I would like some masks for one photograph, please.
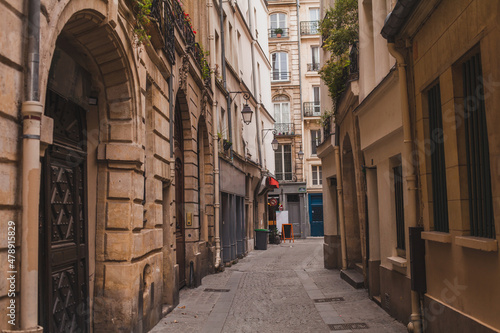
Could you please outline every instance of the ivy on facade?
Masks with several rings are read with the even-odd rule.
[[[320,23],[320,29],[323,39],[322,49],[330,52],[331,55],[319,72],[323,81],[327,86],[331,97],[334,101],[339,98],[345,89],[346,85],[345,73],[350,64],[350,59],[349,55],[350,47],[356,43],[359,39],[358,34],[359,27],[358,20],[358,4],[357,0],[336,0],[334,7],[328,9],[323,20]]]

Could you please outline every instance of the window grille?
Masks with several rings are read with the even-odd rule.
[[[445,159],[444,149],[442,117],[440,94],[440,85],[436,83],[428,92],[429,123],[431,146],[431,176],[433,200],[434,231],[449,232],[448,217],[447,194]]]
[[[397,249],[405,250],[405,237],[404,214],[403,187],[402,176],[402,166],[400,165],[393,168],[394,180],[395,205],[396,211],[396,221],[397,243]]]
[[[480,59],[480,54],[478,53],[463,63],[462,68],[464,96],[464,120],[468,186],[469,204],[470,232],[472,236],[492,238],[495,238],[495,232],[493,214],[492,197],[490,177],[490,172],[489,149],[484,101],[484,92],[482,78],[482,71]]]

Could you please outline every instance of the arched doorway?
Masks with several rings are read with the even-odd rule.
[[[209,203],[207,201],[208,195],[206,194],[210,193],[209,184],[211,183],[210,178],[212,175],[211,163],[210,148],[207,128],[204,117],[202,116],[199,121],[198,130],[198,153],[197,151],[198,159],[198,208],[200,232],[200,241],[209,242],[208,213],[206,208]]]
[[[133,74],[124,48],[127,41],[120,39],[116,29],[103,22],[105,8],[96,4],[96,9],[88,9],[89,4],[75,2],[74,6],[65,6],[57,20],[56,40],[48,39],[46,45],[42,46],[41,54],[52,57],[50,72],[41,66],[40,82],[47,84],[41,88],[45,97],[45,115],[54,120],[53,144],[49,145],[42,160],[39,236],[39,322],[46,332],[87,332],[91,330],[90,323],[100,323],[100,329],[106,329],[110,317],[119,317],[122,309],[107,306],[122,300],[125,296],[104,294],[104,286],[119,283],[132,287],[132,279],[126,280],[112,274],[104,273],[104,266],[111,262],[114,268],[125,267],[124,263],[129,259],[126,254],[112,251],[118,247],[104,241],[106,237],[116,232],[122,239],[132,234],[127,225],[118,225],[127,219],[116,218],[118,212],[127,211],[120,207],[131,205],[136,198],[111,194],[117,188],[109,185],[114,175],[125,175],[121,166],[116,166],[113,174],[108,167],[106,156],[97,155],[98,147],[111,143],[126,144],[135,141],[137,137]],[[138,316],[127,316],[125,326],[138,320]],[[98,177],[101,191],[97,191]]]
[[[175,168],[175,185],[176,229],[176,257],[179,270],[179,288],[186,286],[186,272],[185,233],[184,215],[185,211],[184,186],[184,144],[182,119],[179,101],[176,104],[174,128],[174,146]]]
[[[347,133],[343,141],[342,154],[342,174],[344,193],[344,206],[345,224],[347,259],[348,267],[353,267],[358,263],[362,263],[360,232],[358,208],[357,200],[356,183],[354,158],[353,151],[349,135]]]

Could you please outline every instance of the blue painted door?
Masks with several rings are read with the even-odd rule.
[[[309,194],[309,216],[310,224],[311,236],[324,236],[323,221],[323,207],[322,194]]]

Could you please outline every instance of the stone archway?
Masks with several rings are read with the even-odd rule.
[[[47,82],[46,90],[47,96],[55,94],[64,100],[85,110],[87,129],[78,144],[86,149],[87,160],[80,165],[82,170],[76,179],[82,182],[73,192],[79,196],[71,198],[78,208],[60,209],[69,221],[66,235],[71,235],[70,221],[83,218],[84,223],[76,226],[75,236],[83,239],[76,251],[79,262],[70,269],[57,264],[49,264],[50,270],[42,273],[41,279],[47,281],[49,272],[55,272],[68,281],[75,277],[75,288],[67,283],[52,282],[66,287],[50,291],[54,294],[51,300],[42,296],[39,300],[40,308],[48,308],[52,313],[41,313],[45,318],[44,322],[55,321],[47,326],[46,331],[89,331],[91,322],[101,329],[117,330],[110,318],[117,319],[122,327],[135,327],[142,319],[142,312],[138,308],[138,296],[144,270],[144,258],[132,264],[133,229],[142,228],[143,217],[136,213],[144,211],[140,203],[144,196],[136,188],[143,188],[144,178],[141,171],[144,153],[138,144],[135,77],[130,65],[134,60],[125,49],[130,40],[124,37],[128,32],[122,30],[120,25],[113,27],[105,22],[105,15],[93,9],[85,9],[70,13],[86,4],[74,1],[63,9],[59,17],[54,18],[58,24],[63,24],[57,36],[54,50],[43,49],[43,54],[53,54],[51,71],[42,73],[42,82]],[[85,305],[72,304],[70,295],[85,294]],[[75,68],[83,68],[81,76],[86,78],[79,81],[70,79]],[[75,314],[83,316],[84,326],[75,326],[70,322]],[[55,178],[47,174],[42,177],[42,182],[49,185]],[[119,293],[109,293],[104,289],[112,284]],[[45,224],[58,223],[59,212],[52,222],[47,215]],[[65,299],[67,303],[53,304],[57,292],[60,300]],[[159,316],[162,307],[152,310],[152,317]],[[47,212],[53,210],[46,201],[41,201]],[[69,143],[62,141],[64,149],[73,148]],[[46,110],[47,116],[58,117],[56,113]],[[47,97],[46,106],[53,102],[54,97]],[[47,240],[52,236],[46,233],[41,238]],[[74,107],[67,109],[70,114],[75,112]],[[132,221],[132,210],[138,219]],[[46,167],[54,169],[49,162]],[[63,320],[60,314],[64,314],[67,318]],[[48,147],[49,156],[53,147]],[[79,282],[87,280],[87,285]]]
[[[345,227],[346,239],[347,259],[348,267],[352,267],[357,263],[361,263],[362,259],[359,222],[358,205],[356,186],[355,167],[353,150],[349,134],[346,134],[343,141],[342,150],[342,172],[344,203]]]

